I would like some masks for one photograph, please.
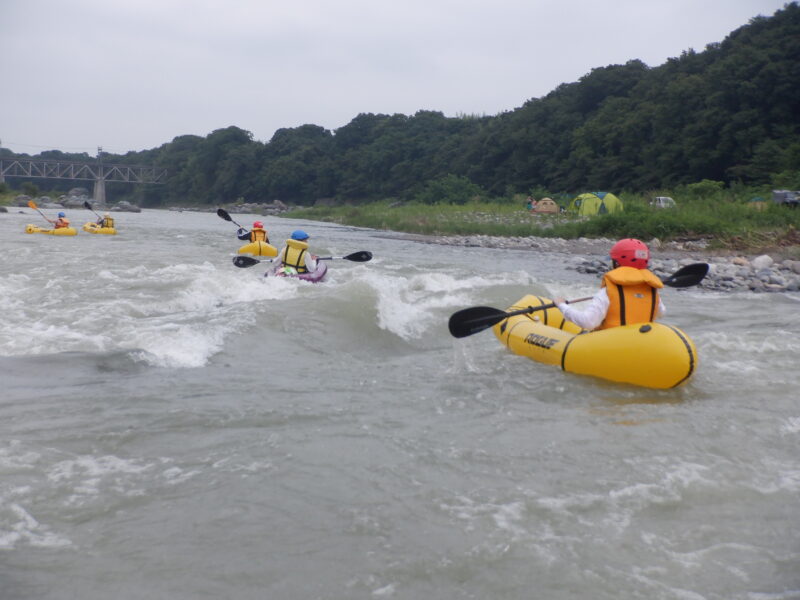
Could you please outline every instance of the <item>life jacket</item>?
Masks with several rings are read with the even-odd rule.
[[[269,239],[266,230],[261,228],[256,228],[250,231],[250,241],[253,242],[260,241],[264,241],[265,243],[269,243]]]
[[[70,223],[69,219],[65,217],[60,217],[55,221],[54,228],[56,229],[69,227]]]
[[[286,240],[286,247],[282,261],[284,265],[294,267],[298,273],[307,273],[308,271],[305,265],[305,255],[308,248],[308,243],[306,242],[290,239]]]
[[[114,228],[114,218],[110,217],[103,217],[98,221],[98,225],[101,227],[110,228]]]
[[[655,319],[659,304],[659,289],[663,287],[662,281],[649,270],[623,266],[607,272],[603,277],[602,285],[606,290],[609,300],[609,308],[605,318],[598,329],[604,329],[621,325],[651,322]]]

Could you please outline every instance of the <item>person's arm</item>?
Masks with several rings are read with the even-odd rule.
[[[286,254],[287,248],[285,245],[279,251],[275,258],[273,258],[273,267],[276,271],[283,266],[283,260]]]
[[[317,256],[312,254],[308,254],[305,261],[305,265],[308,272],[312,272],[316,271],[318,263]]]
[[[238,239],[243,240],[249,240],[250,236],[250,232],[248,231],[243,228],[239,228],[238,232],[237,230],[237,235]]]
[[[583,310],[571,307],[563,298],[556,298],[555,303],[566,319],[587,330],[595,330],[603,321],[607,313],[609,306],[609,300],[605,288],[601,288],[592,298],[589,304]]]

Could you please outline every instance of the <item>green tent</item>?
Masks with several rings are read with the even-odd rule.
[[[612,193],[604,192],[588,192],[580,195],[573,199],[570,204],[568,210],[579,215],[593,215],[611,213],[623,210],[623,205],[621,200]]]

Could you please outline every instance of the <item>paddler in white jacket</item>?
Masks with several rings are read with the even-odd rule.
[[[583,310],[577,309],[567,304],[563,296],[553,300],[566,319],[586,330],[604,329],[621,325],[651,322],[666,312],[658,290],[663,287],[662,281],[648,269],[650,254],[649,248],[640,240],[628,238],[618,241],[610,250],[613,268],[603,276],[602,287],[593,297],[589,305]]]

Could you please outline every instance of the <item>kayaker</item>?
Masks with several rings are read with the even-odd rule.
[[[46,217],[45,218],[54,225],[54,229],[67,228],[70,226],[70,222],[63,211],[58,213],[56,220],[52,220]]]
[[[650,249],[640,240],[628,238],[618,241],[611,249],[612,269],[603,276],[601,288],[593,297],[588,306],[583,310],[568,305],[563,297],[557,297],[554,301],[566,319],[586,330],[604,329],[621,325],[651,322],[666,312],[658,291],[664,283],[647,268],[650,260]]]
[[[241,240],[249,240],[250,242],[263,241],[269,243],[268,233],[264,228],[263,222],[259,221],[254,221],[252,229],[249,233],[246,229],[240,227],[237,231],[237,237]]]
[[[96,224],[100,227],[114,228],[114,218],[112,218],[109,212],[105,212],[103,217],[101,217],[97,220]]]
[[[282,270],[287,270],[290,274],[313,272],[317,270],[317,256],[307,252],[309,235],[304,230],[294,230],[286,244],[279,252],[277,256],[272,262],[276,263],[273,270],[276,274]]]

